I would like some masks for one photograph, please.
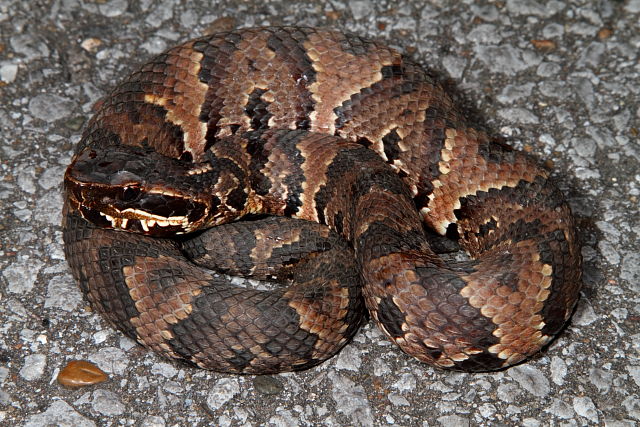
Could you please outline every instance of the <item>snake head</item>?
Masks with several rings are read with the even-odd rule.
[[[146,148],[119,145],[105,148],[86,147],[75,156],[65,174],[65,190],[72,206],[87,220],[101,227],[118,229],[156,236],[165,236],[190,232],[209,225],[219,214],[219,201],[213,194],[212,188],[217,180],[217,174],[206,164],[198,165],[190,162],[173,159]]]

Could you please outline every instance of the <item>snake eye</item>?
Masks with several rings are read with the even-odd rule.
[[[126,202],[130,202],[137,199],[140,194],[140,189],[135,187],[132,187],[126,186],[122,192],[121,196],[121,200]]]

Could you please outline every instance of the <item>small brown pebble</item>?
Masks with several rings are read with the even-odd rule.
[[[598,31],[597,36],[600,40],[602,40],[610,38],[613,34],[613,30],[609,28],[603,28]]]
[[[66,387],[75,388],[96,384],[106,381],[109,376],[94,364],[90,362],[81,360],[76,360],[68,363],[57,376],[57,381],[62,385]]]
[[[65,124],[66,127],[71,130],[76,131],[80,130],[80,129],[84,123],[85,119],[81,116],[78,116],[67,121]]]
[[[536,49],[543,51],[550,51],[555,50],[557,46],[555,42],[551,40],[543,39],[534,39],[530,41]]]
[[[284,388],[281,382],[276,377],[263,375],[261,376],[256,376],[253,381],[253,385],[258,392],[265,395],[274,395],[278,394],[282,392]]]
[[[98,47],[102,45],[102,40],[95,38],[89,38],[85,40],[81,43],[81,47],[85,50],[89,52],[93,52],[97,51]]]
[[[338,11],[333,10],[331,11],[327,11],[325,14],[327,18],[334,21],[339,19],[341,15],[342,14]]]
[[[550,168],[548,169],[552,169],[554,168],[554,164],[553,160],[547,159],[544,163],[545,167]]]

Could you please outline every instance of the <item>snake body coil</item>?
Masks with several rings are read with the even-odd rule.
[[[73,273],[92,305],[124,333],[163,355],[217,371],[244,373],[268,373],[309,368],[336,353],[355,333],[363,321],[364,304],[380,329],[407,354],[438,367],[470,371],[502,369],[536,353],[556,335],[570,316],[579,294],[581,263],[571,210],[545,170],[524,154],[490,140],[484,133],[468,126],[448,95],[417,65],[386,46],[352,35],[310,28],[277,27],[239,30],[196,39],[171,49],[142,66],[112,92],[89,123],[65,176],[64,238],[66,255]],[[445,264],[428,246],[423,224],[442,234],[455,233],[472,260]],[[289,284],[269,292],[239,287],[209,269]]]

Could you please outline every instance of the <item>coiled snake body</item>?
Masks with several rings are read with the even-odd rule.
[[[469,371],[502,369],[538,352],[558,332],[570,316],[580,290],[580,256],[570,209],[544,169],[525,155],[490,140],[483,132],[468,126],[448,95],[417,65],[386,46],[352,35],[310,28],[278,27],[247,29],[194,39],[171,49],[142,66],[112,92],[89,123],[65,176],[64,238],[66,255],[73,273],[91,304],[121,331],[159,353],[219,372],[268,373],[308,368],[335,354],[355,333],[363,321],[364,304],[380,329],[407,354],[438,367]],[[442,234],[455,232],[473,260],[446,264],[427,245],[423,224]],[[239,287],[209,269],[287,284],[269,292]]]

